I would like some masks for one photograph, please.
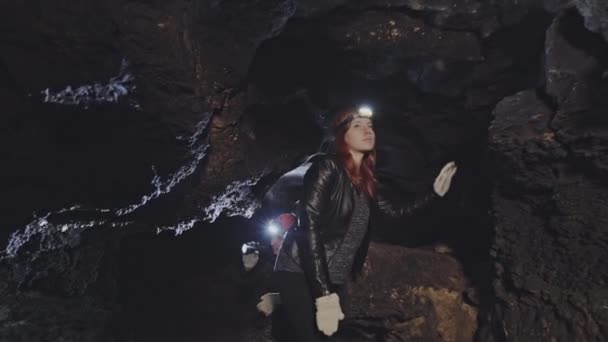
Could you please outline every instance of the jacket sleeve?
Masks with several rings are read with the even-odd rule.
[[[398,218],[401,217],[410,216],[423,209],[429,206],[433,201],[435,199],[440,197],[432,190],[424,196],[417,198],[414,202],[398,205],[383,197],[379,194],[377,194],[377,204],[380,210],[384,213],[392,217]]]
[[[325,250],[321,235],[321,222],[323,211],[329,202],[332,191],[335,185],[336,175],[338,170],[335,162],[327,158],[323,158],[313,163],[305,175],[304,180],[302,197],[300,203],[300,227],[306,237],[306,246],[309,258],[305,262],[312,263],[311,269],[310,279],[314,294],[329,295],[328,274],[328,267],[326,259]]]

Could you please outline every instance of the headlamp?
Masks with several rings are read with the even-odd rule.
[[[363,106],[358,109],[358,116],[359,116],[367,118],[371,118],[373,114],[373,112],[371,108],[367,106]]]
[[[250,241],[242,245],[241,250],[242,254],[245,255],[253,253],[259,253],[259,243],[254,241]]]
[[[373,115],[373,110],[368,106],[362,106],[358,108],[358,110],[350,115],[333,129],[335,133],[343,127],[348,125],[356,118],[366,118],[370,119]]]

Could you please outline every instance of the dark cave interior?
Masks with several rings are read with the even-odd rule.
[[[0,100],[5,104],[0,147],[4,185],[0,200],[11,213],[0,216],[0,235],[7,246],[0,261],[0,341],[269,341],[270,321],[254,310],[259,296],[268,290],[273,260],[264,226],[273,208],[258,207],[262,196],[277,178],[316,151],[325,136],[331,110],[345,104],[367,104],[374,107],[378,157],[377,178],[391,199],[408,202],[428,190],[438,170],[450,159],[460,166],[448,195],[428,209],[406,219],[377,218],[372,228],[373,242],[364,279],[354,286],[347,330],[337,341],[602,341],[608,334],[608,217],[605,212],[608,144],[608,9],[601,0],[562,2],[535,0],[521,5],[516,1],[327,1],[178,1],[170,3],[115,0],[106,4],[17,4],[14,0],[0,6],[6,38],[0,40]],[[260,263],[249,273],[242,267],[241,246],[248,241],[261,241]],[[129,60],[126,75],[121,60]],[[45,87],[56,97],[43,96]]]

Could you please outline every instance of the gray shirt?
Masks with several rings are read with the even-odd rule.
[[[363,240],[367,232],[370,213],[370,205],[369,200],[365,194],[359,194],[354,192],[354,200],[353,209],[348,229],[340,245],[333,251],[326,251],[327,255],[329,277],[331,284],[343,284],[351,271],[355,255]],[[300,266],[300,262],[297,251],[297,245],[295,242],[292,246],[293,251],[288,251],[284,248],[280,248],[274,267],[274,271],[286,271],[303,273],[303,269]]]
[[[349,227],[343,240],[332,255],[327,255],[329,276],[331,283],[336,284],[344,284],[352,269],[354,258],[367,232],[369,220],[370,212],[369,200],[365,194],[359,194],[355,192],[353,210]]]

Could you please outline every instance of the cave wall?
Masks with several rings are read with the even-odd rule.
[[[402,171],[413,177],[398,185],[420,192],[444,159],[455,156],[464,162],[445,216],[425,223],[438,228],[460,217],[471,239],[455,237],[463,250],[473,247],[467,257],[493,261],[493,269],[465,265],[486,291],[480,303],[479,341],[594,341],[606,336],[606,218],[604,214],[606,167],[606,50],[608,7],[603,1],[500,1],[438,0],[294,1],[122,1],[116,0],[103,3],[31,2],[4,1],[0,7],[0,30],[6,33],[0,44],[0,99],[4,106],[1,131],[2,178],[6,180],[0,200],[12,213],[0,217],[4,242],[18,231],[25,239],[16,256],[2,256],[0,337],[13,341],[47,338],[69,340],[113,340],[118,314],[116,281],[121,239],[136,232],[152,233],[165,226],[176,232],[191,228],[208,229],[208,205],[234,181],[273,177],[316,148],[328,119],[318,114],[335,105],[364,98],[375,100],[387,114],[379,127],[389,132],[380,146],[387,180]],[[48,103],[44,90],[60,95],[63,88],[115,82],[129,90],[91,101]],[[236,183],[213,218],[231,203],[248,207],[255,198],[236,194],[253,183]],[[412,129],[422,140],[414,145],[400,127]],[[77,204],[94,209],[60,211]],[[486,209],[491,209],[492,227],[487,224]],[[248,208],[234,212],[234,216],[251,212]],[[85,222],[63,230],[66,223]]]
[[[605,77],[608,46],[601,36],[583,31],[583,19],[571,12],[557,16],[547,30],[544,57],[545,82],[543,88],[523,90],[500,101],[494,111],[494,119],[490,127],[489,144],[496,177],[492,197],[496,234],[491,252],[495,263],[494,289],[497,301],[489,319],[496,327],[495,331],[503,340],[532,341],[601,341],[607,335],[606,286],[608,265],[606,261],[607,215],[605,208],[607,199],[606,147],[608,128],[605,113],[607,83]],[[485,340],[495,340],[488,335],[484,335]]]

